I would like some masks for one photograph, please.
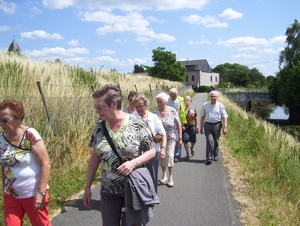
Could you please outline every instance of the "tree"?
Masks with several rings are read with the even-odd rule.
[[[176,61],[176,54],[173,53],[169,51],[165,51],[165,47],[157,47],[157,48],[151,51],[153,52],[152,59],[153,63],[154,61],[154,65],[153,67],[145,66],[146,68],[146,72],[148,72],[150,76],[165,79],[172,81],[184,81],[184,78],[186,69],[181,63]]]
[[[286,41],[287,45],[283,51],[281,51],[279,58],[279,67],[280,71],[277,73],[276,77],[272,79],[269,85],[269,94],[271,99],[275,104],[280,105],[284,105],[289,108],[290,117],[289,118],[290,124],[300,124],[300,103],[298,99],[300,87],[300,24],[296,19],[291,26],[292,27],[288,27],[285,34],[287,35]]]
[[[141,73],[145,72],[144,67],[142,64],[140,65],[135,64],[134,67],[133,73]]]
[[[298,61],[300,61],[300,23],[295,19],[294,23],[289,27],[287,29],[285,34],[287,37],[285,42],[287,43],[287,47],[282,51],[281,51],[279,59],[279,69],[282,65],[285,67],[290,67],[297,64]]]
[[[213,69],[214,72],[218,72],[220,75],[220,84],[221,84],[226,87],[229,82],[233,85],[235,86],[250,87],[248,86],[261,87],[267,84],[266,79],[262,73],[257,69],[256,68],[250,69],[246,66],[234,63],[235,64],[226,63],[224,64],[218,65],[214,68]]]

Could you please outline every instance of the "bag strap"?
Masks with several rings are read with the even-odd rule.
[[[149,129],[151,133],[152,137],[154,137],[154,135],[150,127],[146,121],[145,122],[143,118],[141,118],[142,120],[146,125]]]
[[[121,163],[122,161],[123,163],[123,159],[120,156],[116,149],[114,144],[110,136],[106,127],[106,121],[103,121],[101,122],[102,124],[104,135],[106,138],[110,146],[119,159]]]

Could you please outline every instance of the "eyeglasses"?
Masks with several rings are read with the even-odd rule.
[[[142,108],[146,105],[141,105],[139,106],[135,106],[136,109]]]
[[[5,124],[6,124],[14,118],[10,118],[8,119],[4,119],[0,120],[0,123]]]
[[[129,99],[130,103],[133,99]]]
[[[106,107],[107,107],[107,105],[101,106],[94,106],[96,105],[92,106],[97,110],[99,111]]]

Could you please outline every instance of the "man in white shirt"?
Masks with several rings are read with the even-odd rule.
[[[217,101],[218,95],[218,91],[210,91],[210,97],[211,101],[206,102],[202,108],[200,114],[201,118],[200,119],[200,133],[203,134],[205,133],[206,139],[206,165],[210,165],[212,161],[218,161],[219,144],[219,140],[221,132],[225,135],[227,134],[227,119],[228,115],[225,108],[223,104]]]

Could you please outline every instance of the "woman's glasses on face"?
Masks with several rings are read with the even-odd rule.
[[[6,124],[14,118],[10,118],[8,119],[4,119],[0,120],[0,123],[5,124]]]
[[[97,110],[99,111],[106,107],[107,107],[107,105],[99,106],[94,105],[93,107]]]

